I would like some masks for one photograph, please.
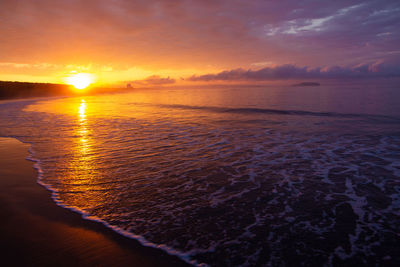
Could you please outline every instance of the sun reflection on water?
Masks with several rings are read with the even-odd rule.
[[[82,121],[86,119],[86,107],[87,109],[86,101],[83,99],[81,99],[81,102],[79,108],[79,116],[81,120]]]
[[[80,184],[80,189],[85,190],[86,187],[88,187],[95,182],[95,179],[98,175],[96,168],[96,163],[94,162],[93,149],[92,131],[88,117],[87,113],[89,106],[85,99],[81,99],[80,102],[76,102],[74,110],[77,117],[75,130],[74,130],[76,138],[73,141],[74,145],[72,147],[74,157],[71,161],[70,170],[70,183],[76,185]]]
[[[88,138],[89,132],[88,130],[86,110],[87,108],[86,101],[83,99],[81,99],[78,112],[79,118],[79,126],[77,130],[80,137],[79,147],[79,151],[82,153],[82,157],[86,157],[89,152],[90,146]]]

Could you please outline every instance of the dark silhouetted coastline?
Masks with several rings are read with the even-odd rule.
[[[73,88],[69,85],[63,84],[41,83],[20,82],[6,81],[0,81],[0,99],[23,98],[34,97],[51,96],[66,95],[71,94]]]
[[[134,90],[134,88],[122,88],[100,87],[90,87],[84,90],[79,90],[75,89],[72,85],[65,84],[43,83],[20,82],[12,81],[0,81],[0,100],[8,99],[27,98],[35,97],[58,96],[92,95],[96,94],[107,93],[119,92],[123,91]]]

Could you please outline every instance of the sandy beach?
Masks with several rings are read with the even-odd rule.
[[[135,240],[127,238],[118,234],[99,223],[82,219],[81,215],[60,207],[51,200],[49,191],[37,184],[37,172],[33,167],[33,163],[27,160],[29,144],[24,144],[13,138],[0,138],[0,212],[3,216],[0,221],[1,241],[0,249],[3,266],[188,266],[183,261],[160,250],[142,246]]]

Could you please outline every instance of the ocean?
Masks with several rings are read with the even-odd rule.
[[[314,87],[295,87],[281,86],[142,89],[124,93],[0,102],[0,136],[13,137],[31,144],[30,157],[39,173],[38,182],[53,192],[53,198],[59,205],[81,213],[85,218],[99,221],[122,234],[136,239],[145,245],[160,248],[195,265],[226,266],[261,266],[336,265],[343,264],[366,265],[400,264],[400,87],[368,85],[334,85]]]

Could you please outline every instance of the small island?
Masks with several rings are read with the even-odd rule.
[[[305,86],[320,86],[320,83],[316,82],[300,82],[302,83],[293,84],[292,86],[298,87]]]

